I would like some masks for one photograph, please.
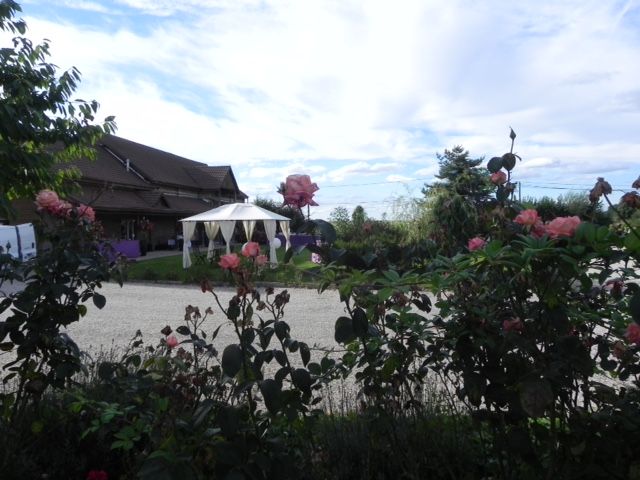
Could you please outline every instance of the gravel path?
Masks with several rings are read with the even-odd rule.
[[[137,330],[141,331],[146,344],[156,345],[162,336],[160,331],[166,324],[175,329],[182,324],[186,305],[198,306],[201,312],[211,306],[215,315],[208,317],[204,327],[205,332],[210,333],[222,323],[228,323],[222,328],[215,344],[217,348],[236,341],[232,329],[219,309],[211,293],[203,293],[198,286],[143,284],[126,284],[122,287],[109,283],[99,290],[107,299],[107,305],[100,311],[89,301],[87,315],[78,322],[69,326],[68,332],[81,349],[90,352],[126,346]],[[290,324],[292,338],[307,342],[311,347],[315,344],[327,347],[337,346],[333,338],[334,321],[344,312],[337,290],[330,290],[320,294],[314,289],[289,288],[290,302],[285,308],[285,320]],[[223,306],[227,305],[235,290],[227,287],[216,287],[215,291],[219,296]]]

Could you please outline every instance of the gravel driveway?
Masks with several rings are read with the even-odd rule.
[[[166,324],[175,329],[182,324],[186,305],[198,306],[202,313],[209,305],[214,311],[203,326],[206,333],[210,333],[222,323],[228,322],[217,306],[211,293],[203,293],[198,286],[143,284],[126,284],[121,288],[116,284],[108,283],[99,290],[107,299],[106,306],[100,311],[89,301],[87,315],[78,322],[69,326],[68,332],[83,351],[93,352],[126,346],[137,330],[141,331],[146,344],[156,345],[162,336],[160,331]],[[321,294],[312,289],[289,288],[290,302],[285,308],[285,319],[290,325],[292,338],[307,342],[311,347],[315,344],[327,347],[337,346],[333,338],[334,321],[344,312],[337,290],[328,290]],[[232,328],[229,324],[222,328],[215,344],[217,348],[236,341]],[[219,296],[223,306],[227,305],[235,290],[227,287],[216,287],[215,291]]]

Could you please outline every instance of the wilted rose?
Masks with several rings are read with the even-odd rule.
[[[212,292],[213,290],[213,288],[209,280],[207,279],[205,279],[201,281],[201,289],[203,293],[208,292]]]
[[[257,257],[260,253],[260,247],[258,243],[256,242],[247,242],[243,247],[241,252],[243,256],[248,257]]]
[[[623,358],[624,354],[626,353],[627,347],[620,341],[616,341],[613,347],[612,352],[614,356],[615,357],[619,359]]]
[[[501,185],[507,182],[507,175],[504,171],[499,171],[492,174],[491,173],[490,180],[491,182],[496,185]]]
[[[592,203],[596,203],[604,193],[606,195],[612,193],[612,188],[610,184],[602,177],[598,177],[596,183],[590,192],[589,198]]]
[[[468,241],[468,245],[467,246],[470,251],[475,251],[481,249],[486,245],[486,241],[480,237],[474,237]]]
[[[232,270],[236,270],[240,265],[240,258],[234,253],[230,254],[227,254],[220,257],[219,265],[224,269]]]
[[[517,223],[524,226],[532,227],[541,221],[538,212],[534,209],[528,209],[524,210],[517,215],[514,220],[516,224]]]
[[[38,193],[35,199],[35,203],[38,209],[49,209],[58,204],[60,200],[56,192],[49,190],[45,189]]]
[[[576,215],[571,217],[558,217],[547,223],[545,227],[547,233],[551,238],[566,237],[572,237],[581,222],[580,218]]]
[[[166,336],[170,335],[172,332],[172,330],[170,326],[168,325],[161,329],[161,333]]]
[[[620,200],[620,203],[623,203],[632,208],[640,208],[640,195],[636,192],[628,192],[623,195]]]

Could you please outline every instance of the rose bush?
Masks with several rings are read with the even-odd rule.
[[[98,291],[102,282],[114,276],[120,281],[118,264],[111,264],[106,254],[108,249],[101,236],[101,227],[94,219],[92,211],[85,205],[75,206],[61,199],[52,190],[43,190],[35,197],[41,220],[36,226],[41,247],[36,258],[17,265],[4,255],[0,255],[0,283],[17,280],[24,282],[24,288],[3,298],[0,304],[0,313],[7,312],[4,320],[0,321],[0,344],[3,351],[12,353],[14,358],[3,366],[3,381],[13,386],[0,395],[2,418],[8,422],[18,421],[25,408],[32,400],[40,398],[49,387],[64,389],[72,377],[82,369],[81,353],[75,343],[62,329],[68,325],[81,319],[87,312],[86,302],[90,300],[99,308],[104,307],[106,300]]]
[[[543,225],[536,210],[525,210],[509,198],[509,185],[517,157],[508,154],[490,159],[489,168],[493,173],[504,167],[509,171],[508,183],[496,185],[496,198],[485,217],[489,222],[487,239],[476,237],[469,241],[469,253],[437,258],[426,275],[399,275],[392,270],[345,273],[335,267],[327,270],[326,283],[335,282],[349,315],[336,320],[335,339],[347,345],[341,367],[354,372],[363,403],[387,410],[421,408],[417,395],[430,371],[440,377],[444,389],[451,388],[477,424],[480,438],[488,434],[485,446],[496,469],[484,474],[501,478],[592,478],[593,469],[607,470],[606,476],[623,478],[636,468],[637,448],[630,446],[640,431],[640,302],[640,235],[630,222],[617,229],[592,224],[577,217],[557,217]],[[425,290],[433,292],[438,313],[429,317],[430,304],[419,295]],[[607,187],[600,190],[606,199]]]

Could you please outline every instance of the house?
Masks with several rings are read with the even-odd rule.
[[[96,160],[82,159],[74,161],[70,165],[77,167],[81,176],[78,182],[82,190],[69,196],[71,200],[91,205],[104,228],[106,238],[112,241],[126,240],[141,240],[143,253],[146,248],[170,248],[176,246],[179,233],[179,219],[209,210],[223,204],[246,201],[248,197],[239,188],[230,166],[211,166],[112,135],[105,135],[95,146]],[[32,202],[21,202],[16,205],[20,217],[27,220],[34,215]],[[68,168],[69,164],[65,164],[61,168]]]

